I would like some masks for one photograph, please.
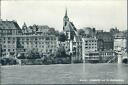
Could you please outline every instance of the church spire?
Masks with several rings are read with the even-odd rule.
[[[67,9],[66,7],[65,16],[67,16]]]
[[[67,12],[67,8],[66,7],[65,14],[64,18],[68,18]]]
[[[67,15],[67,9],[66,7],[65,14],[65,15],[63,19],[63,29],[64,31],[65,27],[69,21],[69,19]]]

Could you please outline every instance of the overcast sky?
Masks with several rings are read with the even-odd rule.
[[[63,24],[63,18],[65,13],[65,9],[67,6],[68,11],[68,15],[70,19],[70,21],[72,21],[77,28],[77,29],[85,27],[94,27],[97,29],[102,29],[107,31],[112,27],[116,27],[120,29],[121,30],[125,30],[127,27],[127,0],[83,0],[79,1],[75,0],[71,1],[70,0],[64,1],[44,1],[40,0],[36,1],[32,0],[25,1],[21,0],[17,1],[15,0],[11,0],[13,1],[2,1],[2,6],[1,8],[2,16],[1,16],[3,20],[7,20],[5,19],[12,20],[16,20],[20,26],[21,27],[25,21],[28,26],[31,25],[35,24],[40,25],[48,25],[48,26],[56,28],[58,30],[62,30]]]

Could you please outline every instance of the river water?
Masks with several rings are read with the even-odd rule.
[[[56,65],[27,65],[22,66],[18,65],[12,66],[1,66],[1,83],[4,84],[128,84],[128,64],[60,64]]]

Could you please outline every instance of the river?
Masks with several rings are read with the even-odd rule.
[[[128,64],[59,64],[55,65],[27,65],[19,66],[21,65],[5,66],[1,66],[1,83],[4,84],[128,84]]]

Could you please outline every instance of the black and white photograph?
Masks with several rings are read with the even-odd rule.
[[[118,84],[123,85],[128,85],[128,37],[127,14],[127,0],[0,0],[0,85],[43,85],[47,84],[54,85],[58,84],[59,85],[72,84],[81,85],[79,84],[87,85],[92,84],[97,85],[101,85],[105,84],[109,85],[113,84],[114,85]]]

